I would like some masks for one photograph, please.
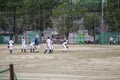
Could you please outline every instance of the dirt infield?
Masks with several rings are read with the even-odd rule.
[[[120,46],[118,45],[112,45],[114,46],[106,45],[69,45],[69,48],[67,52],[63,52],[62,50],[62,46],[60,45],[54,45],[54,53],[52,54],[46,53],[48,54],[44,54],[45,45],[43,43],[40,47],[39,53],[30,53],[29,48],[29,44],[28,46],[27,53],[21,53],[21,45],[15,45],[14,49],[13,54],[9,54],[9,52],[7,46],[8,45],[0,45],[0,69],[3,69],[8,67],[10,63],[12,63],[14,64],[15,72],[17,76],[18,80],[120,80]]]

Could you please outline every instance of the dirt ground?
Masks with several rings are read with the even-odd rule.
[[[14,70],[17,76],[18,80],[120,80],[120,46],[118,45],[111,45],[113,46],[107,45],[69,45],[68,51],[67,52],[63,52],[62,50],[62,46],[60,45],[54,45],[54,53],[52,54],[48,54],[50,53],[45,54],[43,53],[45,48],[45,44],[41,44],[40,47],[39,53],[30,53],[29,49],[29,45],[27,45],[27,53],[21,53],[21,45],[15,45],[14,48],[13,54],[9,54],[9,49],[8,51],[7,45],[0,45],[0,69],[3,69],[9,67],[9,64],[14,64]]]

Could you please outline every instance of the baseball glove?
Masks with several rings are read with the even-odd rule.
[[[9,49],[9,44],[8,47]]]

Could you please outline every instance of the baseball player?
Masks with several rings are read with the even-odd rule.
[[[47,46],[44,52],[45,54],[49,49],[49,53],[52,53],[52,42],[49,36],[46,41],[46,46]]]
[[[111,46],[113,44],[113,40],[114,40],[112,36],[109,38],[109,42]]]
[[[30,45],[30,52],[35,52],[35,47],[34,49],[35,42],[31,42]]]
[[[24,36],[21,41],[22,41],[22,47],[21,52],[26,52],[26,42]]]
[[[53,42],[51,38],[51,53],[53,53]]]
[[[10,53],[11,54],[12,54],[14,45],[14,42],[11,38],[8,44],[8,46]]]
[[[68,45],[67,47],[68,41],[69,40],[64,40],[62,44],[63,48],[64,48],[63,51],[67,51]]]
[[[40,47],[39,44],[38,36],[37,35],[35,39],[34,43],[35,41],[35,46],[36,50],[35,50],[38,54],[39,50]]]

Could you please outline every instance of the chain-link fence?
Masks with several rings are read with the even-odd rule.
[[[113,37],[113,39],[115,42],[115,44],[120,44],[120,32],[103,32],[105,33],[100,33],[99,38],[99,43],[102,44],[109,44],[109,38],[112,37]]]

